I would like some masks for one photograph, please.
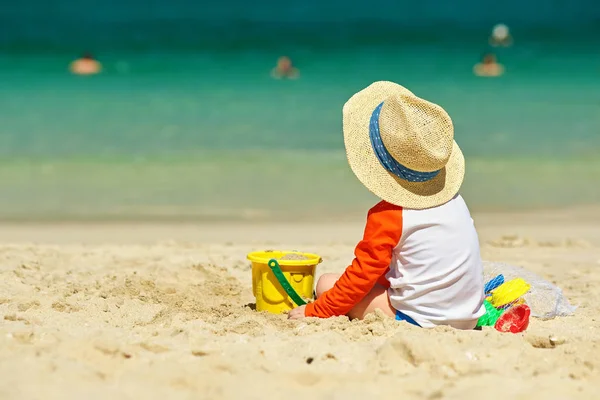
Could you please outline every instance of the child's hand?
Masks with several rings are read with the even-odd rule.
[[[305,317],[305,311],[306,305],[302,305],[291,310],[288,314],[288,319],[300,319]]]

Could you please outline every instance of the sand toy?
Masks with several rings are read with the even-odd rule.
[[[516,333],[524,331],[528,326],[531,312],[523,297],[529,292],[531,285],[521,278],[515,278],[505,282],[503,275],[498,275],[488,281],[484,287],[486,298],[484,302],[486,312],[477,322],[477,327],[486,326],[494,326],[497,331]]]
[[[286,312],[313,299],[313,288],[316,266],[323,260],[316,254],[293,251],[273,251],[269,250],[249,253],[246,257],[252,262],[252,285],[253,293],[256,299],[256,311],[266,311],[277,314]]]
[[[530,290],[531,286],[526,281],[521,278],[515,278],[515,279],[505,282],[492,290],[488,299],[493,306],[497,308],[507,308],[516,302]]]

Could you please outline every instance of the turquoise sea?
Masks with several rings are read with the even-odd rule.
[[[376,200],[355,179],[346,163],[341,132],[341,110],[346,98],[375,80],[393,80],[447,109],[455,124],[455,137],[467,157],[467,176],[462,192],[473,210],[494,210],[546,208],[600,203],[600,54],[597,40],[571,41],[516,40],[514,47],[498,50],[499,61],[506,66],[506,76],[494,79],[473,77],[472,68],[487,48],[474,42],[373,44],[317,49],[307,47],[243,50],[104,51],[96,54],[106,69],[103,74],[86,78],[69,75],[66,66],[77,54],[65,52],[4,52],[0,56],[0,220],[123,219],[334,219],[360,215]],[[290,55],[302,74],[298,80],[273,80],[268,73],[282,52]]]

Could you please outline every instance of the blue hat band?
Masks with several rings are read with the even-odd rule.
[[[440,170],[429,172],[416,171],[406,167],[394,159],[385,147],[380,135],[379,122],[379,118],[383,104],[383,102],[376,107],[371,116],[369,128],[370,139],[373,150],[381,165],[390,173],[404,180],[411,182],[425,182],[433,179],[439,174]]]

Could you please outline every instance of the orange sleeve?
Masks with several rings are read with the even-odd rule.
[[[358,244],[355,249],[355,258],[335,284],[333,288],[324,293],[315,302],[307,304],[304,316],[326,318],[333,316],[345,315],[368,294],[378,281],[389,288],[389,284],[384,276],[389,269],[393,250],[399,243],[402,231],[402,208],[383,201],[369,210],[363,239]]]

